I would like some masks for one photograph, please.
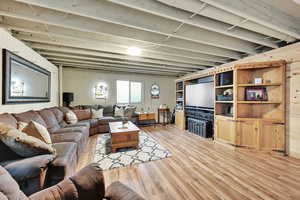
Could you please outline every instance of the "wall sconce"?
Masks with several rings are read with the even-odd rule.
[[[95,98],[98,99],[107,99],[108,97],[108,85],[105,83],[98,83],[95,87],[94,91],[95,95]]]

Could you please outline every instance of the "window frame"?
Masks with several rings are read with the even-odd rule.
[[[129,80],[122,79],[118,79],[117,81],[116,79],[116,100],[117,104],[140,104],[144,102],[144,83],[143,81]],[[119,81],[128,81],[129,83],[129,97],[128,102],[124,103],[122,103],[118,102],[118,88],[117,84],[118,86],[117,82]],[[134,82],[141,83],[141,101],[139,102],[131,102],[131,83]]]

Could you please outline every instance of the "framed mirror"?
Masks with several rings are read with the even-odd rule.
[[[2,104],[18,104],[25,103],[46,102],[50,102],[51,80],[51,72],[48,71],[20,57],[5,49],[3,49],[3,77]]]

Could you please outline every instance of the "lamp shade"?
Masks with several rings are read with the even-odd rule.
[[[72,102],[74,99],[74,93],[66,92],[64,92],[63,95],[63,101],[66,102]]]

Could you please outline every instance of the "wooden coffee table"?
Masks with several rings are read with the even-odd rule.
[[[138,148],[139,144],[139,133],[140,129],[135,125],[131,122],[129,121],[126,125],[125,123],[125,128],[123,127],[122,122],[110,122],[109,124],[111,137],[112,145],[112,152],[117,152],[115,151],[119,148],[128,147],[133,147]]]

